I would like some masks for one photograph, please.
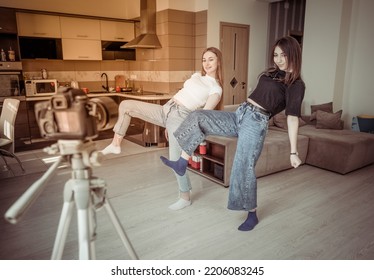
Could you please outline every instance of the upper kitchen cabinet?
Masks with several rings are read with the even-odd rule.
[[[62,45],[63,59],[66,60],[102,60],[101,41],[99,40],[90,40],[74,39],[62,38]]]
[[[68,17],[60,17],[62,38],[79,39],[83,39],[100,40],[100,21],[98,20],[78,18]]]
[[[126,41],[126,42],[130,41],[135,38],[133,37],[135,36],[134,31],[134,23],[124,22],[112,21],[100,20],[100,22],[101,40],[106,41]]]
[[[62,40],[63,60],[102,60],[102,56],[100,34],[100,21],[98,20],[80,18],[70,17],[60,17]]]
[[[14,9],[6,8],[1,8],[0,6],[0,33],[5,33],[16,34],[17,32],[17,26],[15,10]]]
[[[16,14],[17,18],[18,36],[31,37],[36,37],[57,38],[61,38],[61,32],[59,16],[39,14],[27,13],[17,12]]]

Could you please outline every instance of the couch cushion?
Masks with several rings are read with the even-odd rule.
[[[339,130],[343,129],[343,123],[341,119],[342,111],[342,110],[339,111],[335,113],[330,113],[319,110],[317,110],[316,115],[316,128],[319,129],[332,129]]]
[[[316,114],[318,110],[330,113],[333,113],[333,102],[329,102],[329,103],[320,104],[316,105],[311,105],[311,112],[310,121],[312,121],[316,119]]]
[[[343,174],[347,173],[370,164],[374,163],[374,135],[372,134],[348,130],[318,129],[315,126],[307,125],[299,128],[299,134],[304,135],[309,137],[309,145],[306,159],[306,163],[318,167]]]

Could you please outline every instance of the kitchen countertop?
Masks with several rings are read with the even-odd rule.
[[[148,92],[139,93],[121,92],[120,93],[114,92],[101,92],[99,91],[97,92],[94,91],[87,94],[87,96],[91,98],[96,97],[107,97],[114,96],[132,99],[147,101],[167,100],[171,99],[174,95],[162,94],[164,93]],[[42,96],[38,97],[26,97],[26,101],[38,101],[47,100],[52,96]]]
[[[2,102],[5,100],[3,99],[10,98],[17,99],[21,101],[25,101],[26,100],[25,96],[8,96],[4,97],[0,97],[0,102]]]
[[[113,92],[91,92],[87,94],[90,97],[112,96],[117,96],[121,97],[134,99],[139,100],[143,100],[147,101],[152,100],[167,100],[171,99],[174,95],[162,94],[164,93],[148,92],[139,93],[119,92],[121,93]]]

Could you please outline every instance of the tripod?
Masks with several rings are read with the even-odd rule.
[[[51,154],[59,153],[69,159],[72,169],[72,178],[65,183],[63,195],[64,201],[54,245],[51,259],[61,259],[63,252],[70,223],[75,205],[77,209],[78,232],[79,248],[79,259],[95,259],[96,219],[96,211],[104,207],[132,260],[138,258],[123,228],[110,203],[106,198],[106,184],[104,180],[92,176],[92,172],[90,165],[98,165],[98,154],[95,149],[93,141],[84,142],[80,140],[58,140],[57,145],[53,145],[46,150]],[[10,208],[6,214],[6,218],[13,223],[16,221],[15,216],[20,213],[14,208],[24,208],[23,204],[31,204],[28,202],[34,195],[27,194],[28,198],[18,199],[25,202],[16,203]],[[36,193],[45,182],[45,178],[42,183],[34,182],[38,183],[35,189],[32,193]],[[57,165],[50,168],[57,168]],[[46,177],[51,177],[52,174]]]

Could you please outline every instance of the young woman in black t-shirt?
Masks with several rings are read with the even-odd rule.
[[[301,113],[301,106],[305,91],[305,85],[301,77],[301,50],[298,42],[289,36],[278,39],[272,49],[272,66],[261,74],[257,86],[245,103],[241,104],[235,112],[216,111],[212,110],[196,111],[189,115],[174,134],[183,151],[181,157],[176,161],[171,161],[161,156],[162,161],[180,175],[185,173],[188,164],[188,160],[199,144],[204,140],[207,135],[217,135],[238,137],[237,148],[231,172],[228,205],[228,209],[248,211],[248,216],[238,229],[242,231],[252,230],[259,221],[256,214],[257,202],[257,181],[255,173],[255,165],[261,153],[264,141],[268,128],[268,122],[271,117],[284,110],[287,117],[288,132],[290,143],[290,163],[295,168],[302,164],[297,152],[297,144],[298,124]]]

